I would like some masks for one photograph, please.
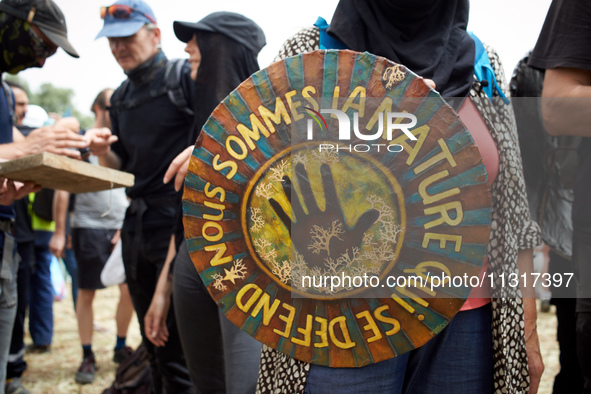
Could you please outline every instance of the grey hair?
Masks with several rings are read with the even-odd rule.
[[[143,26],[143,27],[150,32],[154,30],[158,27],[156,24],[152,23],[148,23]],[[161,49],[162,47],[162,46],[160,42],[157,44],[157,48]]]

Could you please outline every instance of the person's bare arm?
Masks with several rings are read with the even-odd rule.
[[[110,148],[111,144],[117,141],[118,137],[113,135],[108,128],[94,128],[86,131],[85,137],[89,144],[89,148],[94,155],[98,157],[100,165],[105,167],[112,168],[117,170],[121,168],[121,162],[118,156]]]
[[[56,190],[54,195],[53,204],[53,218],[56,226],[53,234],[50,240],[49,245],[50,252],[58,258],[64,256],[66,241],[66,217],[68,213],[69,197],[70,193],[66,191]]]
[[[175,235],[172,234],[168,251],[164,265],[159,277],[153,297],[147,313],[144,318],[145,336],[156,346],[164,346],[167,341],[169,336],[169,332],[166,324],[166,320],[170,306],[170,300],[173,288],[172,275],[169,274],[171,262],[176,258]]]
[[[194,145],[191,145],[184,150],[172,161],[167,170],[165,174],[163,179],[163,183],[168,183],[174,176],[175,180],[174,185],[176,191],[179,191],[183,185],[183,183],[187,173],[191,155],[194,149]]]
[[[533,270],[533,249],[527,249],[519,252],[517,262],[521,281],[520,286],[522,293],[524,309],[525,337],[526,349],[528,360],[530,383],[530,394],[536,394],[544,368],[537,331],[537,315],[535,295],[535,288],[530,284]],[[525,284],[523,279],[525,277]]]
[[[576,135],[586,137],[591,137],[591,71],[572,68],[557,68],[546,70],[542,95],[542,115],[546,129],[550,135]]]
[[[109,153],[102,156],[98,156],[99,162],[101,166],[110,168],[118,170],[121,168],[121,162],[119,158],[114,152],[110,151]]]
[[[20,142],[25,140],[25,136],[14,126],[13,127],[13,142]]]

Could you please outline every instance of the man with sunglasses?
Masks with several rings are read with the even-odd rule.
[[[78,54],[67,39],[67,30],[64,17],[58,6],[51,0],[1,0],[0,5],[0,79],[4,72],[16,73],[26,68],[43,66],[46,59],[55,53],[58,47],[62,47],[70,55],[77,58]],[[18,189],[13,182],[0,179],[0,276],[0,394],[7,392],[27,393],[18,379],[6,383],[5,388],[6,367],[17,302],[16,285],[18,262],[15,257],[14,240],[12,232],[15,214],[12,201],[26,195],[37,188],[30,182]],[[15,128],[14,97],[7,85],[3,81],[0,91],[0,159],[12,159],[45,151],[76,157],[80,156],[78,150],[69,148],[84,148],[89,144],[74,131],[63,126],[47,127],[33,131],[25,138]]]
[[[158,278],[166,257],[175,223],[174,219],[180,208],[180,195],[171,184],[163,184],[163,178],[167,168],[174,158],[196,139],[196,134],[192,130],[192,117],[187,116],[172,99],[165,79],[170,63],[160,48],[161,34],[151,7],[142,0],[121,0],[108,7],[101,8],[101,16],[104,20],[104,27],[96,37],[107,37],[113,56],[128,78],[112,95],[110,112],[113,135],[119,139],[101,153],[94,152],[102,165],[135,174],[135,185],[126,191],[131,200],[121,232],[123,256],[128,286],[140,326],[143,342],[150,356],[153,384],[155,393],[193,393],[177,331],[173,308],[169,312],[167,322],[169,338],[165,346],[157,347],[147,340],[144,328],[144,318],[152,299]],[[189,107],[193,108],[192,85],[190,77],[190,65],[185,61],[180,68],[180,87]]]

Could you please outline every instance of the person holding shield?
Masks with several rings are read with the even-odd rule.
[[[232,324],[220,311],[208,293],[189,256],[180,215],[177,220],[176,245],[178,250],[171,273],[172,250],[160,276],[157,287],[145,320],[146,331],[151,342],[158,346],[164,345],[168,339],[168,332],[163,319],[169,307],[168,300],[172,291],[179,333],[191,379],[198,392],[251,393],[255,390],[261,344]],[[195,109],[194,127],[198,133],[216,106],[244,80],[259,69],[257,55],[266,43],[264,33],[256,23],[240,14],[228,12],[215,12],[195,23],[175,21],[174,28],[177,38],[187,43],[185,50],[190,55],[191,77],[194,81]],[[189,146],[172,163],[165,175],[163,182],[167,183],[174,179],[175,189],[181,190],[194,146]]]
[[[287,41],[281,50],[278,59],[320,49],[349,49],[361,52],[367,51],[401,64],[420,76],[431,79],[440,93],[456,110],[475,141],[487,171],[493,204],[490,240],[481,277],[514,274],[528,274],[532,272],[532,248],[540,243],[539,227],[530,219],[512,107],[502,103],[504,79],[502,67],[495,52],[470,36],[466,30],[469,11],[469,0],[458,0],[444,3],[433,0],[414,0],[376,1],[340,0],[329,26],[321,19],[315,27],[303,30]],[[522,289],[502,287],[496,281],[491,289],[475,288],[461,310],[445,329],[423,346],[391,359],[359,368],[331,368],[302,362],[268,347],[263,347],[258,389],[262,393],[280,392],[341,393],[389,392],[394,393],[467,393],[536,392],[543,369],[536,329],[536,311],[533,290],[520,283]],[[484,78],[476,67],[477,54],[483,54],[487,64]]]

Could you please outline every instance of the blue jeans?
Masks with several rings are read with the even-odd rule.
[[[395,358],[360,368],[333,368],[311,365],[305,391],[307,393],[341,393],[362,394],[366,393],[417,394],[477,393],[482,394],[493,393],[493,360],[492,351],[491,308],[489,304],[480,308],[458,313],[449,325],[438,335],[422,347]]]
[[[71,278],[71,282],[72,296],[74,307],[74,312],[76,309],[76,304],[78,292],[78,270],[77,261],[73,249],[65,248],[65,256],[63,259],[66,269]]]
[[[35,231],[36,236],[35,243],[35,254],[34,265],[31,277],[30,299],[29,312],[29,330],[34,344],[39,346],[44,345],[50,345],[52,341],[53,329],[53,292],[50,272],[51,254],[49,250],[49,242],[53,233],[46,231]]]

